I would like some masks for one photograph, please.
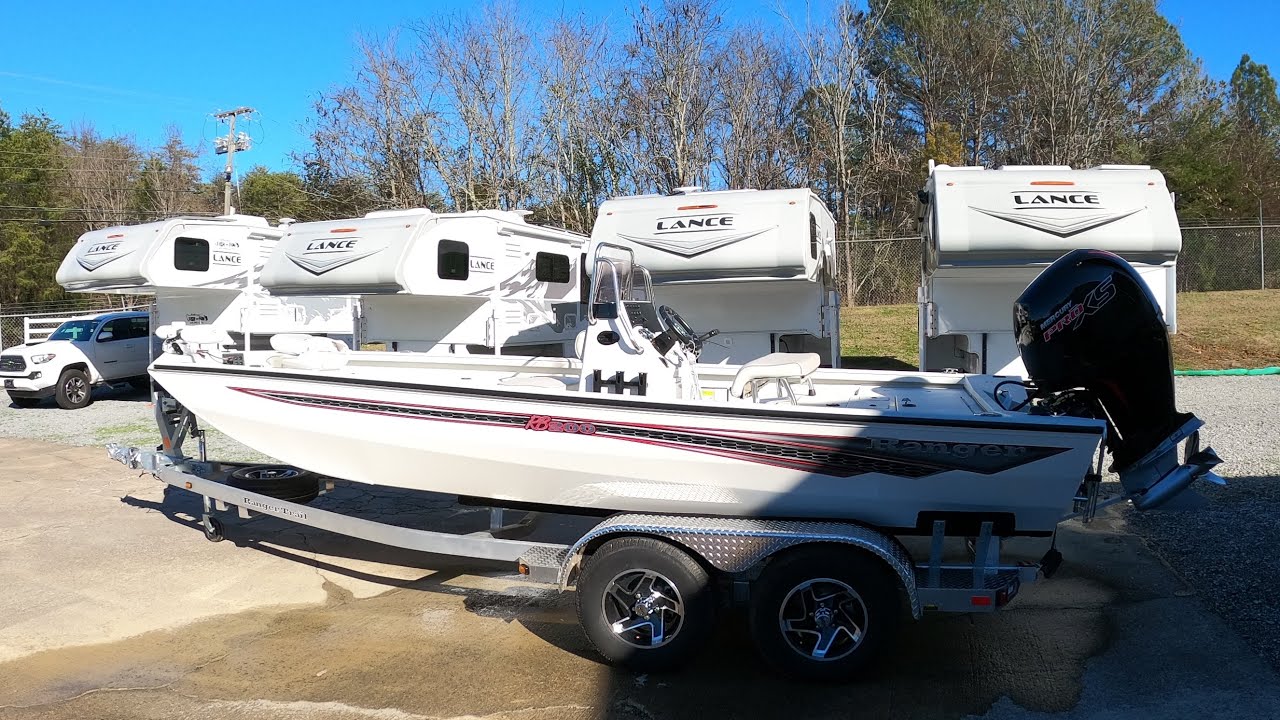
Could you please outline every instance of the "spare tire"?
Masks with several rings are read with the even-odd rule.
[[[291,466],[263,464],[239,468],[232,473],[228,481],[231,486],[277,499],[296,503],[305,504],[315,499],[319,493],[320,478],[317,474]]]

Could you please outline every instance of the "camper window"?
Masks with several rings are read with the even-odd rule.
[[[569,258],[563,255],[545,252],[537,252],[535,259],[535,274],[537,282],[564,283],[570,282],[570,267]]]
[[[814,214],[810,213],[809,223],[810,239],[809,243],[811,258],[816,259],[818,256],[818,223]]]
[[[461,280],[467,280],[469,276],[469,249],[467,244],[463,242],[450,240],[440,240],[438,246],[438,275],[440,279]]]
[[[174,243],[174,267],[179,270],[201,272],[208,271],[210,266],[210,257],[209,244],[207,240],[185,237],[177,237]]]

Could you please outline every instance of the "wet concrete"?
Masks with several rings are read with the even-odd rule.
[[[1054,579],[1028,587],[1007,610],[993,615],[933,616],[905,625],[900,644],[881,668],[859,683],[831,688],[776,679],[755,657],[740,617],[730,614],[706,652],[681,673],[643,677],[600,665],[577,627],[573,595],[523,583],[500,566],[483,567],[405,553],[268,520],[228,528],[233,541],[208,544],[194,526],[192,500],[182,492],[160,495],[153,482],[73,450],[33,445],[0,445],[0,533],[21,523],[25,530],[0,536],[0,565],[10,589],[0,601],[0,701],[0,718],[415,718],[506,717],[512,718],[843,717],[955,718],[986,714],[992,717],[1280,717],[1278,678],[1133,536],[1111,521],[1065,528],[1058,543],[1068,561]],[[476,516],[435,498],[382,497],[349,490],[322,501],[397,515],[402,522],[470,523]],[[87,518],[103,512],[113,519],[117,553],[97,540]],[[22,509],[50,492],[64,505],[56,516],[34,517]],[[88,476],[125,494],[69,492],[68,478]],[[106,613],[85,612],[85,601],[64,602],[69,591],[100,598]],[[61,629],[33,643],[25,635],[44,623]],[[1037,558],[1044,543],[1021,542],[1010,549]],[[21,554],[62,558],[59,566],[17,559]],[[206,602],[209,587],[219,587],[220,604]],[[131,602],[139,609],[130,617],[117,610]],[[163,548],[130,544],[132,535]]]

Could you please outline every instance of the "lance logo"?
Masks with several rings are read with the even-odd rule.
[[[1066,238],[1124,219],[1146,208],[1140,207],[1108,212],[1101,193],[1087,190],[1073,190],[1065,192],[1050,192],[1021,190],[1011,192],[1010,208],[1006,210],[991,209],[969,206],[974,211],[1018,225],[1042,231],[1062,238]]]
[[[285,254],[293,263],[309,273],[318,276],[375,254],[382,251],[385,247],[368,248],[361,244],[361,237],[336,240],[315,240],[308,242],[300,252],[286,252]]]
[[[617,235],[624,241],[687,258],[692,258],[765,233],[767,229],[740,231],[736,226],[737,215],[730,213],[713,214],[669,216],[656,218],[651,236]]]
[[[118,241],[91,244],[82,254],[77,255],[77,263],[87,271],[91,272],[105,265],[131,253],[131,249],[122,252],[118,251],[122,243]]]

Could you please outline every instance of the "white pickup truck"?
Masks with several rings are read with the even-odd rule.
[[[128,382],[141,389],[148,387],[147,368],[150,362],[152,339],[148,312],[109,313],[68,320],[59,326],[45,341],[8,348],[0,352],[0,380],[14,405],[21,407],[32,407],[53,396],[59,406],[66,409],[79,409],[91,403],[93,386]]]

